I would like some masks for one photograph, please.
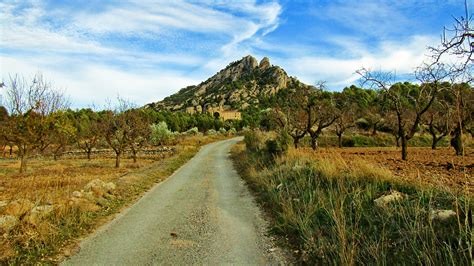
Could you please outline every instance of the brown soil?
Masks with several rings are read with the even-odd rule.
[[[414,147],[408,149],[408,161],[402,161],[400,149],[395,148],[367,147],[357,147],[355,148],[324,148],[318,151],[322,154],[337,154],[341,155],[343,159],[350,162],[355,159],[367,161],[388,169],[397,177],[409,182],[416,181],[433,184],[439,186],[448,187],[457,189],[465,189],[472,193],[474,190],[474,149],[468,147],[464,156],[455,156],[454,151],[449,148],[439,148],[435,151],[430,148]]]

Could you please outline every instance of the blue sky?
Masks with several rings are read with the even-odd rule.
[[[300,0],[264,1],[102,1],[98,0],[80,1],[50,1],[44,0],[18,1],[0,0],[0,70],[3,81],[16,72],[29,78],[39,71],[58,88],[63,89],[70,98],[73,107],[86,107],[92,104],[101,105],[119,95],[140,105],[159,100],[186,86],[196,84],[206,79],[231,62],[250,54],[260,59],[268,55],[272,64],[281,66],[291,75],[310,85],[325,79],[330,90],[338,90],[355,82],[357,78],[353,71],[363,67],[393,71],[406,76],[425,59],[427,45],[438,45],[443,27],[453,24],[453,17],[464,15],[464,0],[427,0],[413,1],[405,0],[391,1],[387,0],[307,1]],[[468,0],[470,8],[474,7],[473,0]]]

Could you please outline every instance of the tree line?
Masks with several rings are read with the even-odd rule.
[[[379,130],[392,134],[402,149],[402,159],[407,159],[407,151],[408,141],[417,133],[424,131],[429,133],[432,138],[432,148],[435,149],[440,140],[446,137],[451,137],[451,143],[457,155],[462,155],[464,147],[463,143],[462,132],[473,134],[474,98],[473,88],[468,83],[452,83],[446,82],[416,84],[409,82],[398,82],[383,89],[365,89],[354,85],[345,88],[340,92],[328,92],[321,87],[307,86],[298,82],[292,83],[287,89],[279,91],[275,108],[264,114],[260,120],[260,127],[267,129],[282,129],[292,137],[296,149],[303,137],[308,136],[311,140],[311,148],[317,149],[318,139],[326,128],[331,127],[337,136],[339,145],[342,146],[342,137],[347,130],[356,126],[370,130],[373,136]],[[459,124],[457,117],[462,117]]]
[[[2,86],[5,91],[4,106],[0,106],[0,148],[5,151],[6,146],[10,146],[10,157],[15,147],[15,152],[20,160],[20,172],[26,172],[28,159],[37,154],[50,154],[56,159],[64,153],[67,148],[75,147],[84,151],[90,161],[92,152],[95,148],[106,146],[113,150],[116,159],[115,166],[120,168],[120,160],[125,152],[129,152],[136,163],[138,153],[148,144],[162,145],[172,138],[173,134],[187,131],[191,134],[195,134],[200,131],[219,130],[223,131],[241,127],[241,121],[223,121],[208,114],[196,114],[192,115],[180,112],[159,112],[149,108],[136,108],[132,103],[119,98],[115,107],[97,111],[87,108],[76,110],[70,109],[67,97],[60,91],[54,88],[41,74],[36,74],[32,80],[28,80],[18,75],[13,76]]]

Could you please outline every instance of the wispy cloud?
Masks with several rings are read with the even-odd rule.
[[[423,60],[426,46],[436,44],[443,24],[452,20],[451,15],[459,3],[453,1],[426,0],[422,1],[337,0],[333,1],[259,1],[255,0],[227,1],[200,0],[196,1],[175,0],[139,1],[126,0],[116,1],[99,1],[5,0],[0,3],[1,14],[0,19],[0,71],[3,79],[7,78],[9,73],[20,73],[29,76],[40,70],[58,86],[65,87],[77,106],[85,105],[93,99],[97,105],[119,94],[142,104],[158,100],[175,92],[182,87],[198,83],[212,75],[229,63],[249,54],[259,57],[269,56],[272,62],[285,68],[290,75],[296,76],[306,83],[312,83],[318,80],[328,80],[331,89],[339,89],[355,81],[354,71],[362,66],[396,71],[403,76],[409,73]]]
[[[359,78],[355,73],[356,70],[364,67],[376,70],[391,71],[403,75],[413,72],[426,59],[426,46],[436,43],[436,39],[428,36],[413,36],[407,41],[399,42],[387,41],[381,42],[376,48],[361,45],[360,43],[355,43],[356,49],[350,49],[352,42],[337,41],[341,46],[341,50],[352,50],[353,53],[351,57],[304,56],[291,59],[282,60],[289,73],[299,73],[299,77],[304,81],[310,84],[320,80],[324,80],[328,82],[328,86],[332,89],[340,89],[353,83]]]
[[[0,3],[2,31],[0,46],[1,73],[4,80],[9,73],[20,73],[30,75],[39,70],[58,84],[66,87],[73,100],[81,104],[95,96],[96,101],[103,102],[107,96],[118,94],[127,96],[141,104],[160,99],[187,85],[197,83],[227,64],[228,60],[234,60],[239,57],[250,39],[267,34],[277,27],[281,8],[277,3],[272,2],[260,4],[254,1],[247,1],[239,3],[225,2],[215,5],[205,2],[165,1],[124,1],[111,4],[106,2],[92,8],[86,3],[77,2],[75,7],[55,5],[45,1],[32,0],[26,2],[8,1]],[[186,50],[185,46],[194,48]]]

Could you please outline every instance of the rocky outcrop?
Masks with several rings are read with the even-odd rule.
[[[231,63],[215,75],[198,85],[185,87],[177,93],[166,98],[162,101],[155,103],[148,104],[146,107],[158,110],[183,111],[190,113],[195,113],[206,112],[208,107],[222,107],[225,109],[238,109],[242,110],[252,106],[258,107],[259,103],[265,99],[275,94],[280,90],[288,87],[290,82],[299,82],[294,77],[289,77],[283,69],[277,66],[272,66],[269,59],[265,56],[259,63],[255,58],[249,55],[242,58],[241,60]]]
[[[259,64],[259,68],[265,70],[263,69],[267,69],[271,67],[270,61],[268,57],[264,57],[260,62]]]

